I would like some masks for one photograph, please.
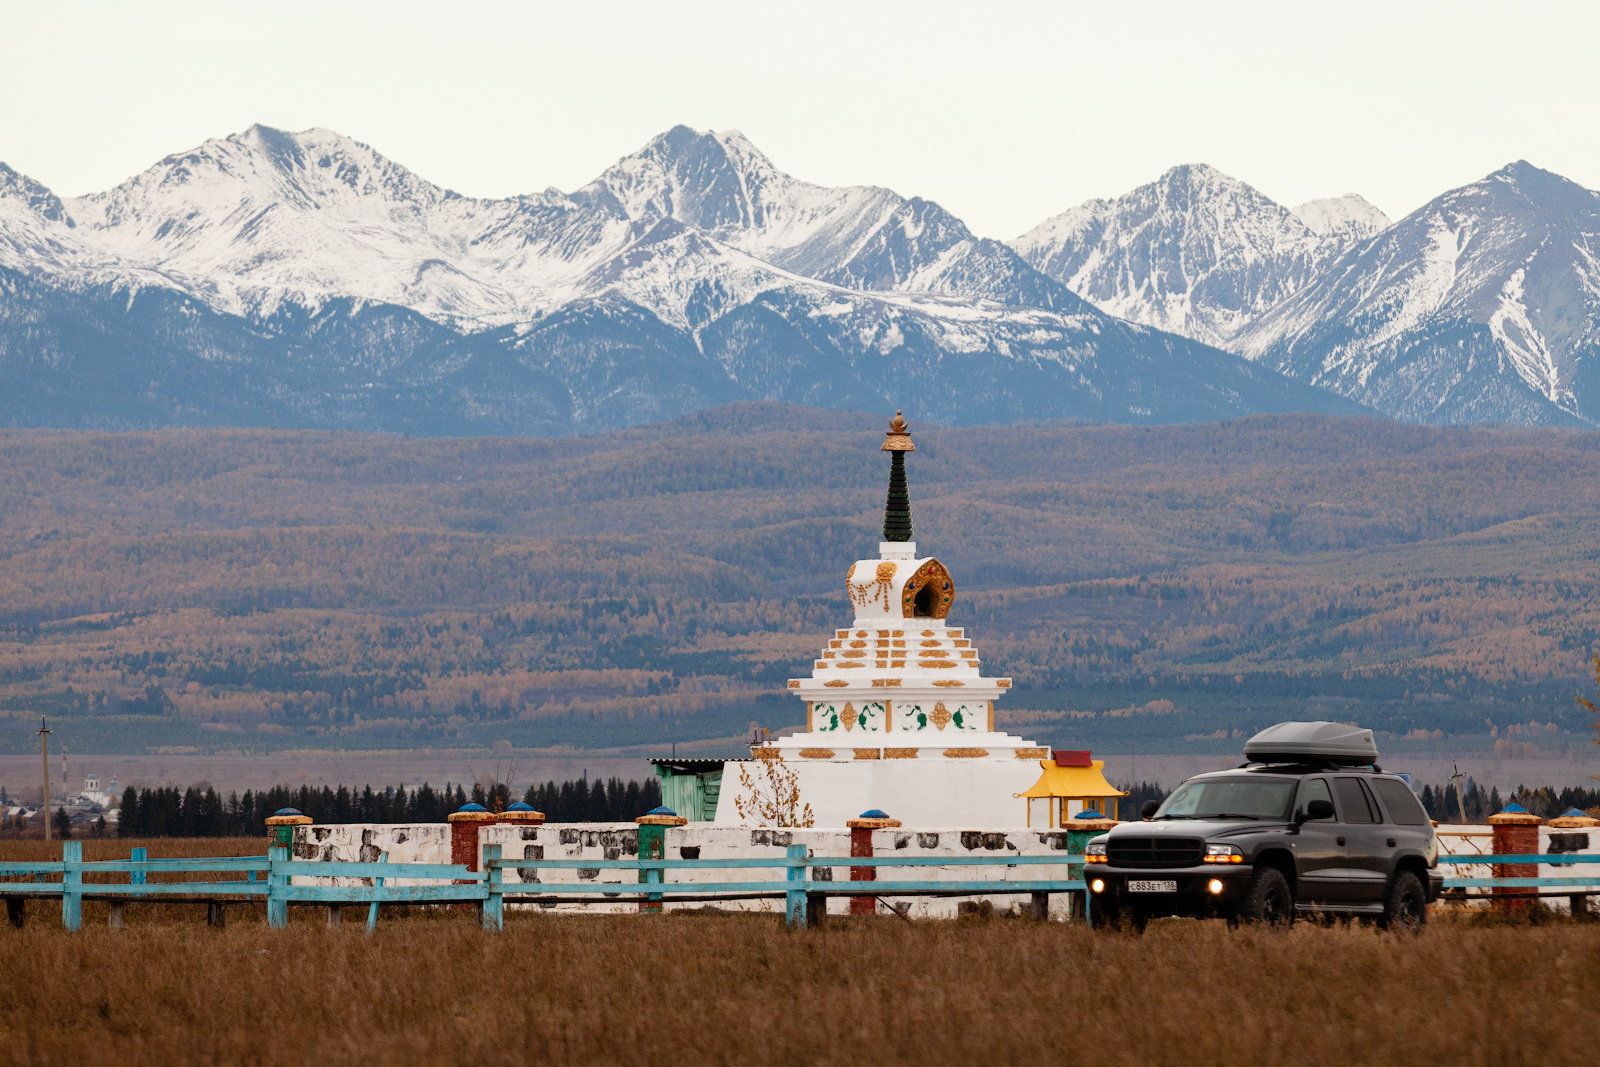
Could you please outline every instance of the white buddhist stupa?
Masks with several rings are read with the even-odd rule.
[[[815,827],[839,827],[868,810],[877,809],[911,827],[1019,827],[1028,821],[1027,801],[1019,796],[1040,780],[1041,762],[1052,754],[1044,747],[995,729],[994,704],[1011,686],[1010,679],[983,676],[979,649],[968,631],[946,625],[956,590],[948,569],[934,557],[920,557],[912,534],[904,455],[915,450],[904,419],[897,412],[881,449],[891,453],[891,472],[884,528],[877,558],[855,561],[846,574],[846,589],[855,614],[851,625],[833,632],[807,677],[789,680],[788,687],[807,703],[807,730],[768,743],[796,777],[801,802],[811,807]],[[715,822],[732,826],[742,822],[735,799],[742,791],[736,764],[727,765]]]

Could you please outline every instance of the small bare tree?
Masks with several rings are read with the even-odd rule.
[[[775,748],[757,749],[754,773],[746,762],[739,764],[742,793],[734,799],[740,820],[748,824],[783,827],[813,827],[814,817],[810,805],[801,801],[797,772],[787,765]]]
[[[1596,744],[1600,746],[1600,708],[1597,708],[1596,704],[1579,695],[1575,700],[1596,717],[1592,727],[1596,734],[1595,739]],[[1592,668],[1597,684],[1600,684],[1600,652],[1592,655]],[[1600,775],[1592,775],[1591,779],[1600,780]]]

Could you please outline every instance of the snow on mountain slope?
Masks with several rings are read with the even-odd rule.
[[[292,134],[257,126],[166,159],[106,193],[66,201],[66,209],[87,238],[118,258],[159,268],[185,290],[223,311],[268,314],[284,300],[312,307],[331,298],[348,297],[406,306],[441,321],[485,325],[530,317],[552,304],[550,292],[571,284],[628,239],[625,220],[597,220],[554,193],[492,201],[466,198],[425,181],[361,143],[319,128]]]
[[[1596,421],[1600,408],[1600,195],[1553,174],[1519,161],[1478,181],[1440,196],[1374,238],[1347,251],[1313,283],[1251,325],[1237,340],[1238,351],[1301,379],[1326,386],[1400,418],[1428,422],[1502,421],[1565,424]]]
[[[72,232],[71,223],[59,198],[42,185],[0,163],[0,265],[29,269],[56,271],[87,268],[84,248]]]
[[[855,289],[935,292],[1076,311],[1077,300],[1060,286],[1040,276],[1003,243],[977,239],[961,221],[935,203],[871,186],[828,188],[798,180],[780,171],[738,131],[699,133],[681,125],[661,135],[574,194],[574,198],[611,207],[640,222],[670,217],[740,250],[789,271]]]
[[[854,288],[929,291],[1072,309],[1077,298],[1031,269],[1003,245],[975,239],[964,225],[934,204],[869,187],[830,189],[798,181],[781,172],[738,133],[702,134],[680,127],[663,134],[570,197],[555,191],[497,200],[464,197],[424,180],[361,143],[321,128],[293,133],[257,126],[167,158],[108,192],[57,203],[56,211],[84,254],[130,271],[156,271],[166,283],[231,314],[270,315],[284,302],[309,308],[344,297],[408,307],[438,321],[473,330],[532,320],[569,301],[600,296],[614,271],[609,265],[669,219],[789,274],[816,277]],[[660,299],[633,294],[668,320],[682,322],[695,318],[684,283],[656,286]]]
[[[1375,235],[1388,227],[1392,222],[1383,212],[1356,193],[1348,193],[1341,196],[1311,200],[1297,206],[1291,210],[1313,233],[1326,238],[1334,238],[1346,244],[1351,244]]]
[[[1348,238],[1319,233],[1295,214],[1248,185],[1204,164],[1175,166],[1155,181],[1114,200],[1093,200],[1050,219],[1010,243],[1026,261],[1098,307],[1114,315],[1223,347],[1247,324],[1303,286],[1318,268],[1341,250]]]
[[[1006,244],[979,239],[939,205],[867,186],[828,190],[781,173],[742,136],[672,129],[570,196],[556,191],[496,200],[465,197],[424,180],[363,144],[324,129],[289,133],[259,126],[170,157],[108,192],[63,201],[9,169],[0,175],[0,295],[0,422],[43,418],[55,425],[178,425],[233,421],[423,432],[559,432],[633,425],[744,398],[901,407],[917,417],[962,423],[1041,417],[1148,422],[1217,418],[1257,411],[1359,412],[1358,405],[1205,346],[1114,320],[1031,267]]]

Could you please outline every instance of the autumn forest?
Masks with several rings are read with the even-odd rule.
[[[842,578],[851,561],[876,551],[886,473],[880,417],[753,403],[630,431],[563,439],[416,439],[366,434],[227,429],[124,433],[0,430],[0,749],[26,752],[42,712],[75,750],[247,752],[286,749],[458,747],[733,752],[754,722],[775,730],[802,723],[805,711],[784,689],[848,613]],[[1600,638],[1600,434],[1542,430],[1425,428],[1367,419],[1276,416],[1197,426],[912,427],[917,447],[908,464],[917,543],[950,566],[958,590],[950,621],[970,627],[986,671],[1016,680],[998,721],[1043,741],[1123,750],[1237,746],[1243,732],[1284,717],[1360,718],[1396,746],[1424,749],[1441,739],[1520,756],[1591,744],[1590,717],[1573,697],[1594,694],[1588,664]]]

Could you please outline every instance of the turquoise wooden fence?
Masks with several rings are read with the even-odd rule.
[[[265,856],[150,860],[141,848],[128,860],[84,862],[81,842],[68,841],[60,861],[0,863],[0,879],[30,878],[34,881],[0,881],[0,895],[10,902],[30,898],[60,899],[64,926],[75,931],[81,925],[83,901],[186,903],[201,901],[236,903],[265,902],[270,925],[286,926],[289,906],[368,905],[368,931],[374,927],[381,904],[468,904],[480,911],[485,929],[501,929],[505,903],[535,903],[561,899],[654,903],[736,896],[783,899],[788,923],[804,925],[819,899],[829,896],[921,897],[962,895],[975,896],[1078,894],[1085,904],[1079,917],[1086,917],[1090,899],[1081,873],[1082,855],[1033,855],[825,857],[808,855],[805,845],[790,845],[785,856],[712,859],[506,859],[497,845],[484,846],[481,873],[462,865],[390,862],[385,854],[376,862],[293,861],[285,848],[271,848]],[[816,868],[873,868],[877,874],[915,868],[1062,866],[1079,877],[1010,880],[902,878],[861,881],[816,877]],[[1445,889],[1553,889],[1579,897],[1600,884],[1599,873],[1588,876],[1510,877],[1446,877]],[[1439,863],[1455,867],[1488,864],[1600,864],[1600,853],[1442,855]],[[505,882],[505,871],[575,870],[635,871],[637,882]],[[784,870],[783,880],[670,881],[671,871],[738,871],[744,869]],[[222,880],[148,881],[150,875],[233,875]],[[356,884],[328,885],[332,878],[361,880]]]
[[[485,928],[499,930],[506,901],[532,903],[558,896],[652,903],[673,899],[709,899],[730,894],[783,899],[790,924],[806,924],[811,899],[827,896],[898,896],[1086,893],[1083,879],[833,880],[809,876],[812,868],[1018,867],[1071,864],[1081,870],[1082,855],[931,857],[808,857],[805,845],[790,846],[785,856],[692,860],[503,859],[498,845],[483,846],[483,872],[474,872],[463,865],[390,862],[324,862],[291,860],[286,849],[270,848],[266,856],[148,860],[140,853],[127,860],[83,862],[81,842],[63,842],[63,859],[56,862],[0,863],[0,879],[32,876],[36,881],[0,881],[0,898],[60,898],[64,926],[75,931],[81,924],[83,900],[185,903],[203,900],[237,903],[265,902],[270,925],[286,926],[290,905],[369,905],[368,930],[372,930],[380,904],[470,904],[480,909]],[[638,882],[505,883],[504,871],[510,870],[615,869],[637,872]],[[672,870],[736,870],[753,868],[785,870],[783,881],[668,881]],[[154,874],[233,874],[242,876],[226,880],[147,881]],[[358,884],[294,883],[296,878],[361,879]],[[85,882],[88,874],[119,880]],[[395,884],[396,879],[434,884]]]
[[[1560,896],[1565,895],[1588,896],[1580,887],[1600,887],[1600,871],[1588,876],[1507,877],[1445,877],[1444,889],[1565,889],[1548,895]],[[1586,863],[1600,866],[1600,854],[1585,853],[1515,854],[1491,854],[1454,854],[1439,856],[1439,864],[1451,866],[1541,864],[1567,866]],[[1475,894],[1468,899],[1489,898],[1496,894]]]

